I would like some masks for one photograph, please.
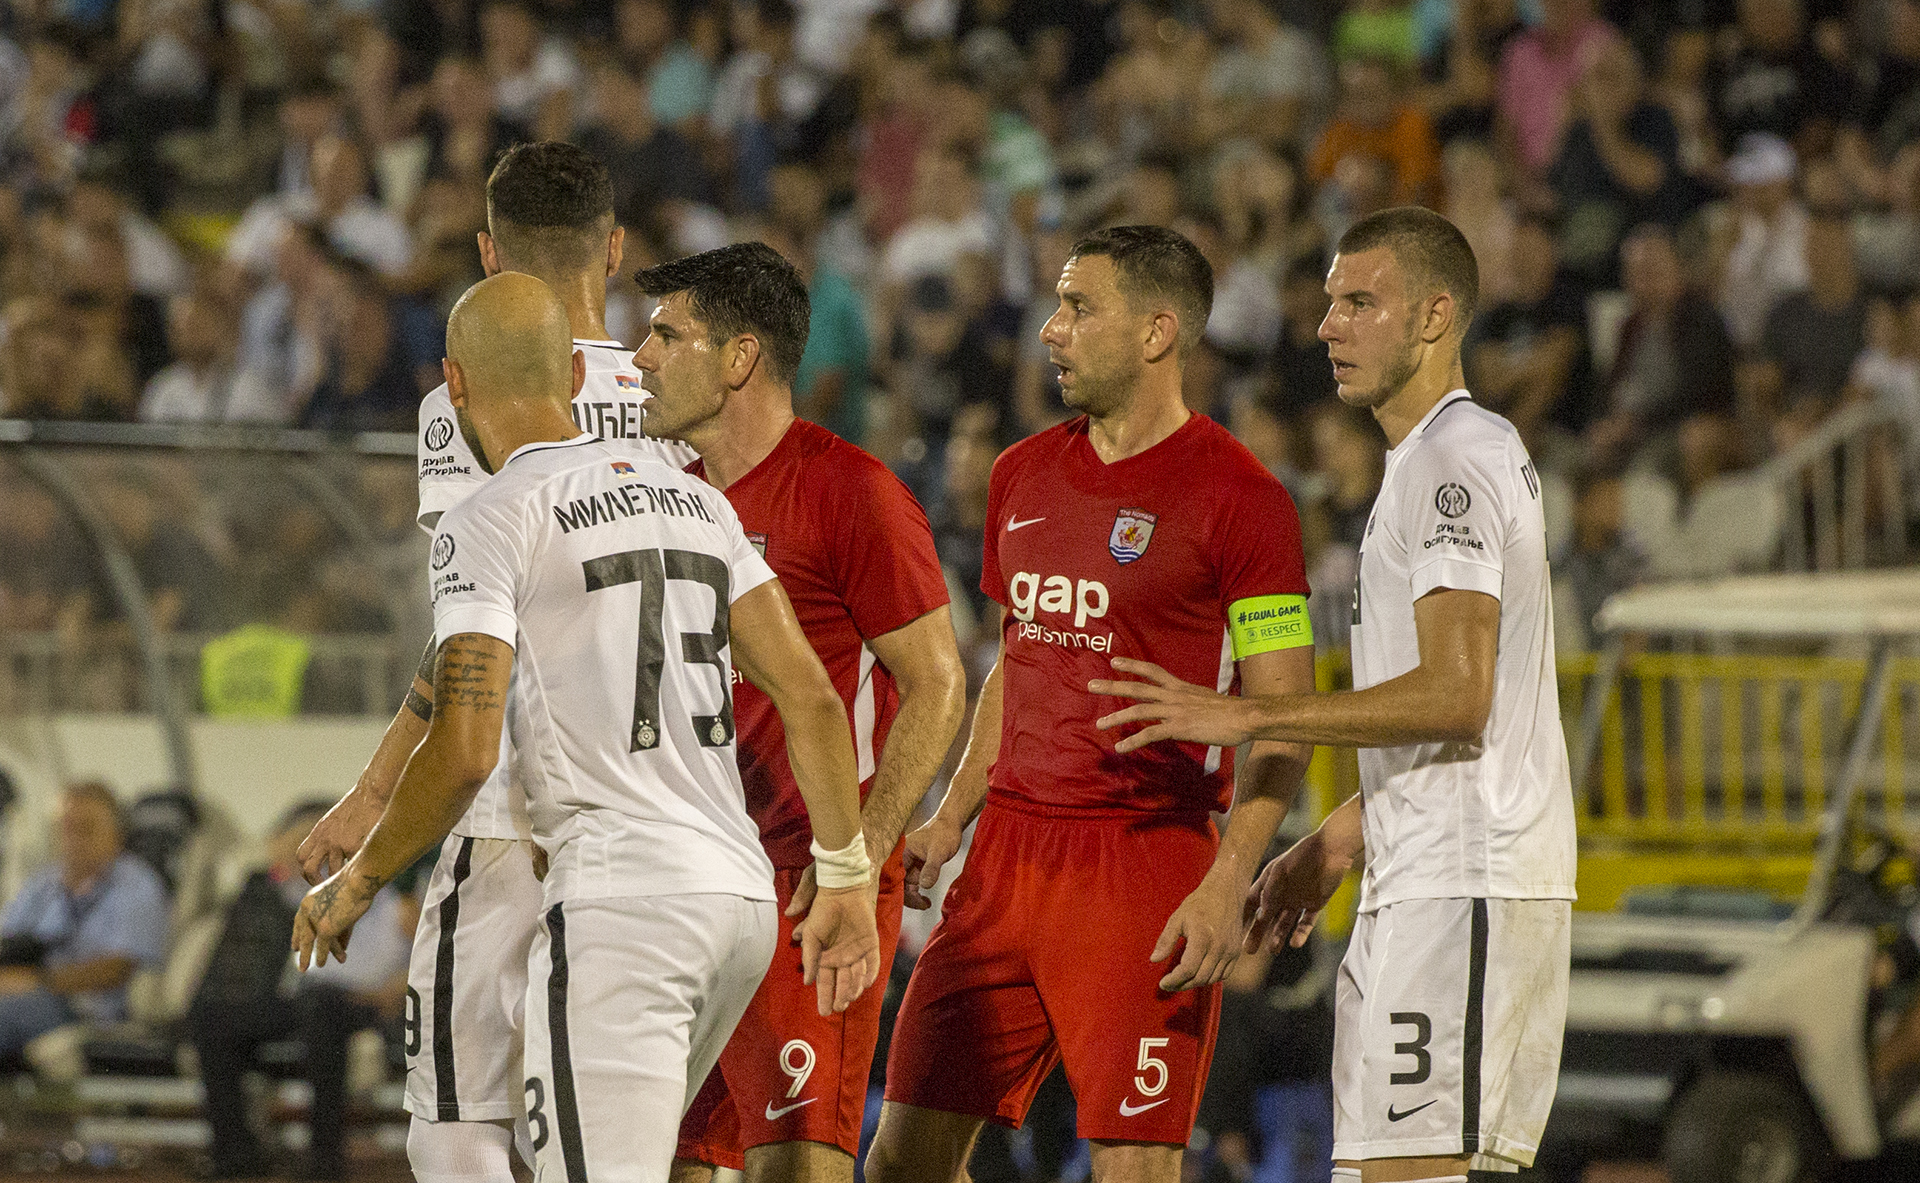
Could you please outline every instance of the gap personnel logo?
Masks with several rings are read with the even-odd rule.
[[[443,534],[437,538],[432,548],[431,559],[432,568],[437,571],[445,568],[453,559],[456,547],[454,540],[451,535]]]
[[[1434,504],[1437,511],[1443,516],[1449,519],[1457,519],[1468,511],[1471,501],[1468,491],[1459,484],[1449,482],[1439,487],[1435,495]]]
[[[768,535],[761,533],[747,532],[746,536],[750,543],[764,560],[767,552],[768,542]]]
[[[638,376],[620,373],[615,375],[615,383],[617,388],[623,390],[637,391],[641,389],[641,382]]]
[[[430,421],[424,433],[424,443],[429,451],[438,451],[446,447],[450,442],[454,432],[454,426],[450,420],[443,416],[439,416]]]
[[[611,467],[616,476],[633,476],[637,475],[634,468],[630,463],[622,461],[611,462]]]
[[[1126,508],[1118,512],[1109,540],[1109,550],[1116,561],[1123,565],[1142,558],[1147,549],[1157,521],[1156,515],[1138,509]]]

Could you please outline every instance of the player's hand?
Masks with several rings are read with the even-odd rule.
[[[816,864],[810,863],[804,870],[795,887],[794,893],[783,913],[789,917],[805,916],[810,909],[817,892]],[[879,863],[874,863],[874,873],[870,877],[867,890],[877,914],[879,887]],[[794,943],[800,943],[797,930],[794,936]]]
[[[1114,750],[1124,754],[1162,740],[1178,740],[1231,748],[1254,739],[1254,723],[1245,700],[1182,681],[1155,664],[1121,657],[1111,658],[1113,667],[1121,673],[1137,675],[1146,681],[1091,680],[1087,688],[1096,694],[1141,700],[1137,704],[1101,717],[1096,727],[1107,730],[1135,723],[1152,724],[1117,741]]]
[[[963,827],[937,812],[932,818],[906,836],[904,857],[905,885],[904,903],[907,908],[924,911],[932,906],[931,892],[937,884],[941,870],[959,851],[963,838]]]
[[[1275,951],[1288,944],[1297,947],[1305,943],[1319,915],[1350,870],[1354,859],[1331,849],[1321,832],[1308,835],[1266,866],[1245,896],[1253,917],[1246,931],[1243,950],[1251,954],[1266,940]]]
[[[822,1017],[845,1011],[880,974],[879,937],[871,898],[866,886],[817,890],[805,920],[796,929],[802,948],[803,983],[818,986],[818,1011]]]
[[[379,890],[379,885],[361,874],[352,862],[308,892],[302,901],[293,925],[291,945],[301,970],[325,965],[329,956],[344,963],[353,925],[365,914]]]
[[[1203,988],[1224,980],[1239,954],[1246,910],[1247,890],[1225,873],[1211,871],[1180,905],[1166,923],[1149,960],[1156,964],[1166,961],[1185,943],[1178,961],[1159,982],[1159,989],[1170,992]]]
[[[311,884],[317,884],[342,868],[360,847],[382,816],[385,808],[357,786],[332,807],[313,828],[297,849],[297,857],[306,880]]]

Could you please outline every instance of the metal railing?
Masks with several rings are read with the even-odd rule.
[[[1882,405],[1862,403],[1840,409],[1806,437],[1764,463],[1759,474],[1780,491],[1787,512],[1780,564],[1787,570],[1840,570],[1897,564],[1906,558],[1906,509],[1902,475],[1903,420]]]

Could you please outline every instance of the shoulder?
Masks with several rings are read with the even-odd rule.
[[[428,429],[438,418],[444,418],[450,428],[453,423],[453,410],[447,386],[443,383],[423,397],[418,410],[418,421],[424,440]],[[436,448],[445,444],[435,444]]]
[[[116,859],[110,871],[109,893],[122,896],[128,900],[164,900],[165,886],[159,875],[143,860],[132,854],[123,852]]]
[[[1409,476],[1423,479],[1428,476],[1443,477],[1448,474],[1473,476],[1493,487],[1505,488],[1529,459],[1516,428],[1503,417],[1476,402],[1464,401],[1447,408],[1429,424],[1404,464]],[[1409,489],[1409,495],[1425,495],[1420,489]]]
[[[1003,479],[1032,464],[1049,462],[1058,457],[1076,438],[1086,434],[1087,419],[1084,415],[1070,420],[1027,437],[1006,448],[995,461],[993,472],[995,479]]]

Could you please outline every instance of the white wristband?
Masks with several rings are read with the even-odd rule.
[[[810,849],[815,865],[817,887],[824,889],[841,889],[868,885],[873,869],[866,848],[863,833],[856,833],[851,842],[839,850],[830,851],[824,848],[816,838],[811,843]]]

